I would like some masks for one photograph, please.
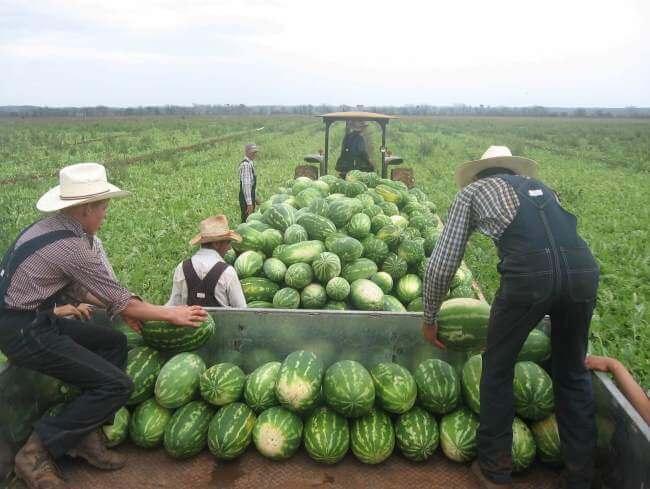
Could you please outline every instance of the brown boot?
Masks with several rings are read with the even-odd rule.
[[[485,489],[511,489],[513,488],[512,484],[497,484],[489,480],[483,473],[477,460],[472,463],[470,469],[472,473],[478,481],[481,487]]]
[[[81,457],[95,467],[105,470],[114,470],[122,468],[126,462],[126,457],[118,453],[107,448],[103,435],[99,430],[95,430],[86,436],[74,449],[71,450],[66,454],[72,457]]]
[[[15,457],[15,466],[14,468],[16,476],[22,480],[29,489],[65,489],[66,486],[57,467],[46,450],[35,432],[33,432]]]

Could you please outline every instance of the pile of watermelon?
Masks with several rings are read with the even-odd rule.
[[[345,180],[326,174],[317,180],[301,177],[289,181],[235,229],[243,238],[224,258],[236,268],[249,307],[292,309],[351,309],[371,311],[422,311],[422,282],[429,257],[443,227],[435,212],[435,206],[419,188],[408,189],[402,182],[379,178],[376,174],[355,170],[348,173]],[[449,297],[475,298],[470,270],[463,265],[454,278]]]

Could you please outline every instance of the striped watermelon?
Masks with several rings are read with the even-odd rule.
[[[237,457],[243,453],[251,442],[253,429],[255,425],[256,419],[254,412],[246,405],[239,402],[235,402],[220,409],[210,422],[207,434],[207,441],[209,450],[217,459],[226,460],[231,460]]]
[[[546,418],[553,412],[554,404],[552,381],[549,375],[538,365],[532,362],[518,362],[515,364],[514,387],[514,392],[515,408],[518,415],[523,418],[533,420],[540,420]]]
[[[134,405],[139,404],[153,395],[156,379],[164,363],[162,355],[155,349],[145,346],[142,346],[131,349],[128,353],[127,365],[125,371],[134,384],[134,388],[126,405]]]
[[[551,342],[549,337],[542,331],[538,329],[533,329],[528,336],[517,358],[518,361],[531,361],[537,363],[547,360],[551,355]]]
[[[164,407],[157,403],[155,399],[151,398],[138,405],[130,419],[129,426],[129,437],[134,444],[143,448],[151,448],[158,447],[162,443],[166,427],[172,416],[172,410]]]
[[[420,364],[415,371],[414,376],[417,386],[419,403],[433,414],[447,414],[456,408],[460,402],[460,391],[461,389],[459,376],[451,365],[439,359],[427,359]]]
[[[156,381],[154,391],[156,399],[161,406],[168,408],[176,408],[181,406],[192,400],[199,388],[200,377],[206,369],[205,364],[201,357],[193,353],[180,353],[171,358],[163,367],[160,372]]]
[[[350,284],[350,299],[355,308],[359,310],[370,311],[381,311],[384,307],[383,299],[384,295],[381,289],[372,281],[365,279],[357,279]]]
[[[475,298],[475,295],[471,285],[458,285],[460,286],[453,288],[455,289],[450,290],[447,296],[449,299],[458,298]]]
[[[358,239],[362,239],[366,237],[370,234],[371,228],[371,220],[369,216],[363,213],[358,213],[353,216],[347,226],[348,233],[354,238]]]
[[[251,407],[256,413],[260,413],[266,409],[279,404],[275,392],[275,388],[281,364],[280,362],[269,362],[257,368],[250,374],[246,380],[244,391],[244,399],[247,405]]]
[[[465,298],[458,298],[443,302],[437,318],[438,324],[438,338],[445,344],[448,349],[456,351],[469,351],[484,348],[487,340],[487,328],[490,312],[490,306],[484,301]]]
[[[300,304],[300,294],[297,290],[290,287],[286,287],[281,289],[274,295],[273,300],[273,304],[274,308],[285,309],[297,309]]]
[[[364,209],[364,213],[367,213],[371,219],[371,232],[377,234],[381,228],[393,224],[389,216],[384,214],[382,209],[380,205],[377,205],[378,211],[371,211],[372,215],[367,212],[372,208]]]
[[[343,360],[333,364],[327,369],[323,382],[323,395],[327,404],[337,412],[347,417],[354,418],[369,414],[375,401],[375,389],[371,375],[359,362],[348,360]]]
[[[313,279],[313,272],[311,267],[305,263],[296,263],[289,266],[285,275],[285,281],[286,285],[295,289],[302,289],[311,283]]]
[[[354,454],[361,462],[368,464],[378,464],[384,461],[392,454],[395,443],[395,435],[393,426],[390,418],[385,412],[375,407],[368,415],[352,420],[350,433],[351,443],[351,447]]]
[[[439,431],[438,424],[434,416],[430,414],[422,408],[416,406],[398,417],[395,423],[395,435],[398,446],[405,457],[411,460],[418,461],[426,461],[435,451],[439,443]]]
[[[329,206],[329,202],[323,198],[317,198],[312,200],[308,207],[309,211],[315,214],[322,216],[327,217],[328,213]]]
[[[466,462],[471,460],[476,456],[477,444],[477,431],[479,424],[478,416],[466,408],[460,408],[454,412],[444,415],[440,422],[440,444],[443,452],[450,460],[458,462]]]
[[[135,331],[129,326],[121,320],[118,315],[114,324],[114,329],[121,332],[126,336],[127,342],[127,350],[131,351],[130,350],[136,347],[143,346],[144,344],[144,340],[141,334]],[[6,362],[6,358],[0,351],[0,366]]]
[[[370,280],[377,284],[382,290],[386,294],[390,294],[393,287],[393,279],[388,273],[384,272],[377,272],[371,276]]]
[[[333,301],[329,300],[322,309],[335,310],[347,310],[348,306],[346,302],[340,301]]]
[[[305,448],[312,459],[318,462],[329,464],[334,464],[342,460],[348,450],[350,442],[350,432],[347,419],[329,408],[324,406],[317,409],[309,415],[305,422],[303,439]]]
[[[297,223],[304,227],[307,232],[310,239],[315,240],[324,241],[327,237],[329,235],[336,232],[336,226],[331,220],[326,217],[311,213],[306,213],[297,217]]]
[[[277,258],[272,257],[265,260],[263,267],[264,276],[270,280],[274,282],[279,283],[283,282],[287,269],[287,267],[282,261]]]
[[[406,274],[397,281],[396,292],[397,298],[403,303],[409,303],[422,295],[422,281],[416,274]]]
[[[312,269],[317,280],[322,284],[327,284],[327,282],[341,273],[341,262],[339,258],[336,254],[329,252],[324,252],[316,256],[312,262]]]
[[[341,277],[335,277],[328,282],[326,286],[326,293],[332,300],[337,301],[344,301],[348,296],[350,292],[350,285],[348,281]]]
[[[241,235],[242,241],[240,242],[234,241],[232,245],[235,250],[239,253],[250,250],[257,251],[261,251],[264,246],[264,238],[261,231],[257,230],[250,224],[241,224],[236,228],[236,232]]]
[[[282,460],[290,458],[300,446],[303,428],[303,423],[299,416],[292,412],[282,407],[271,407],[260,414],[255,423],[253,430],[253,441],[258,451],[264,456],[274,460]]]
[[[296,222],[295,209],[289,205],[284,203],[272,205],[263,215],[263,221],[273,228],[283,232],[290,226]]]
[[[383,300],[383,310],[393,312],[407,312],[406,308],[403,305],[396,297],[389,295],[384,295]]]
[[[246,307],[249,308],[267,309],[272,308],[274,307],[272,302],[262,301],[252,301],[247,303]]]
[[[401,239],[401,231],[399,227],[391,223],[389,223],[379,229],[376,233],[376,237],[381,240],[385,242],[388,247],[391,251],[397,251],[398,246]]]
[[[422,297],[418,297],[412,301],[407,305],[407,311],[410,312],[423,312],[423,304]]]
[[[404,259],[393,253],[390,253],[384,261],[381,270],[387,273],[392,277],[393,281],[397,281],[407,273],[408,269],[408,264]]]
[[[513,435],[512,440],[511,458],[512,460],[512,471],[516,473],[524,470],[530,466],[535,459],[536,449],[535,441],[531,432],[527,425],[520,419],[515,417],[513,421],[512,430]]]
[[[279,372],[275,392],[280,404],[288,409],[298,412],[306,412],[315,406],[319,397],[324,370],[323,363],[314,353],[300,350],[289,354],[282,364]]]
[[[205,344],[215,331],[215,324],[212,316],[210,316],[198,327],[178,326],[161,321],[155,321],[145,322],[142,327],[142,335],[144,340],[147,345],[157,350],[173,353],[177,353],[195,350]]]
[[[329,251],[337,255],[343,263],[350,263],[355,261],[361,257],[363,253],[363,245],[355,238],[347,236],[338,236],[333,239],[330,239],[326,244],[328,251]]]
[[[249,277],[241,280],[242,289],[247,302],[256,301],[272,302],[274,294],[279,290],[279,286],[274,282],[266,278],[260,277]]]
[[[482,356],[479,354],[471,357],[464,365],[462,371],[462,387],[463,397],[468,407],[477,414],[480,414],[480,386],[482,371]]]
[[[532,431],[540,460],[544,463],[553,466],[562,466],[563,460],[561,450],[561,445],[556,417],[555,414],[551,414],[550,416],[542,420],[534,422],[531,426]]]
[[[259,273],[262,269],[264,262],[262,254],[256,251],[246,251],[238,256],[234,263],[234,267],[239,278],[241,279],[254,276]]]
[[[192,401],[175,411],[165,429],[163,441],[164,447],[167,453],[174,458],[179,459],[187,459],[197,454],[203,450],[206,444],[206,435],[208,431],[208,427],[213,415],[213,410],[209,405],[202,401]]]
[[[351,283],[360,279],[367,279],[378,271],[377,266],[374,262],[366,258],[359,258],[352,262],[345,264],[342,269],[341,276]]]
[[[113,423],[111,424],[103,425],[102,430],[106,439],[106,447],[112,447],[117,446],[125,441],[128,435],[130,413],[127,408],[123,406],[115,413]]]
[[[367,258],[376,263],[381,263],[385,260],[389,253],[389,249],[385,242],[371,235],[367,237],[362,241],[363,251],[363,257]]]
[[[424,259],[424,241],[416,239],[404,239],[398,247],[397,255],[405,260],[408,265],[415,265]]]
[[[303,241],[293,244],[286,245],[277,256],[285,265],[289,266],[296,263],[311,263],[316,256],[324,251],[324,244],[320,241],[312,240],[310,241]]]
[[[312,202],[318,199],[322,199],[322,192],[315,188],[310,187],[303,190],[296,195],[296,203],[299,208],[309,208]]]
[[[303,227],[298,224],[294,224],[286,228],[284,232],[284,244],[293,244],[308,240],[309,238],[307,232]]]
[[[331,221],[337,228],[341,228],[349,222],[355,214],[361,212],[363,206],[362,206],[361,202],[355,199],[344,197],[330,202],[330,205],[328,211],[328,216]]]
[[[306,286],[301,293],[301,304],[304,309],[320,309],[327,303],[327,296],[325,288],[321,285],[316,283],[313,283]]]
[[[390,363],[379,363],[372,368],[370,372],[374,385],[378,404],[383,410],[393,413],[401,414],[406,412],[412,408],[415,402],[417,394],[417,389],[415,381],[410,372],[405,368],[395,363]]]
[[[246,376],[241,368],[231,363],[219,363],[204,371],[200,378],[200,392],[203,399],[213,405],[218,406],[223,406],[236,401],[240,399],[245,384]]]

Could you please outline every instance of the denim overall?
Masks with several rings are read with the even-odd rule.
[[[497,484],[509,483],[511,470],[512,421],[515,414],[513,394],[514,363],[529,333],[546,314],[551,318],[552,372],[555,406],[563,454],[567,469],[567,481],[570,488],[589,488],[593,474],[593,453],[596,437],[591,376],[584,364],[590,323],[596,299],[599,275],[598,266],[585,241],[578,235],[576,218],[560,206],[553,191],[537,180],[511,175],[498,175],[515,189],[520,204],[515,218],[496,243],[500,260],[497,268],[502,278],[491,309],[486,350],[483,354],[483,370],[480,389],[481,410],[478,437],[479,462],[485,475]]]

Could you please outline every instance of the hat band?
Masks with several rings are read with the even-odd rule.
[[[93,193],[91,194],[72,196],[66,196],[60,195],[60,199],[63,200],[78,200],[104,194],[110,192],[110,188],[102,191]]]

